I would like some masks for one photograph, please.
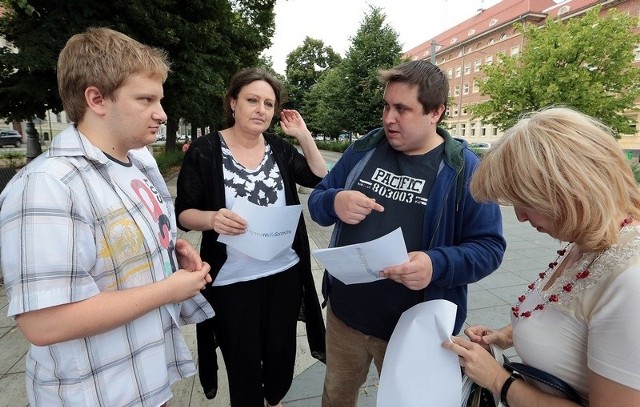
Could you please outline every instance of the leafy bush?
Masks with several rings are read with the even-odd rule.
[[[468,148],[481,158],[485,155],[487,151],[486,149],[481,149],[469,147],[471,148]]]
[[[154,154],[156,161],[161,172],[164,177],[178,171],[182,163],[184,155],[183,151],[177,150],[179,151],[168,152],[162,151]]]
[[[634,176],[635,180],[637,184],[640,184],[640,165],[638,162],[630,161],[629,162],[630,166]]]
[[[10,152],[2,153],[0,156],[0,161],[6,164],[8,168],[18,168],[24,166],[26,162],[26,158],[24,153],[12,151]]]
[[[342,141],[323,141],[317,140],[316,143],[319,149],[324,150],[338,152],[344,152],[348,148],[350,144],[348,140]]]

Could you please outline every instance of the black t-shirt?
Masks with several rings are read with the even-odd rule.
[[[444,143],[425,154],[410,156],[394,150],[385,139],[376,149],[353,188],[376,200],[386,209],[382,213],[374,211],[361,222],[355,225],[344,224],[336,246],[343,246],[373,240],[401,227],[408,252],[421,250],[423,240],[423,221],[430,191],[435,180],[444,150]],[[332,311],[349,326],[366,334],[389,340],[397,322],[403,312],[424,300],[424,290],[412,290],[399,283],[385,279],[371,283],[346,285],[334,278],[330,294],[330,300]]]

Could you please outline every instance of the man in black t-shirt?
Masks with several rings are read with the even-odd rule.
[[[331,171],[310,195],[308,203],[311,217],[322,226],[335,225],[331,246],[341,246],[373,240],[401,227],[409,258],[407,263],[378,271],[384,278],[372,283],[346,285],[326,272],[322,291],[329,306],[327,313],[327,365],[322,402],[322,406],[356,406],[359,387],[365,382],[372,359],[380,373],[388,341],[402,313],[418,303],[433,299],[446,299],[458,305],[454,334],[458,332],[466,316],[466,286],[492,273],[500,265],[506,244],[502,236],[500,209],[495,204],[481,204],[474,201],[466,187],[479,158],[466,147],[466,143],[453,139],[447,131],[437,126],[446,110],[449,87],[445,74],[436,66],[426,61],[411,61],[379,73],[379,80],[386,86],[383,101],[383,128],[374,130],[348,148]]]

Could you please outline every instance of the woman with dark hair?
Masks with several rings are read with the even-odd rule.
[[[293,145],[276,135],[266,132],[282,104],[284,89],[281,83],[263,68],[248,68],[237,73],[232,79],[224,101],[225,112],[228,128],[204,136],[194,141],[186,154],[177,182],[176,212],[179,226],[184,230],[202,230],[201,257],[211,265],[212,284],[203,292],[217,314],[210,323],[199,327],[211,326],[225,361],[232,406],[250,407],[267,405],[276,406],[286,394],[292,382],[296,350],[296,330],[298,317],[304,317],[311,351],[314,357],[324,361],[324,324],[311,272],[309,244],[304,219],[300,217],[293,244],[270,261],[258,260],[217,241],[219,235],[239,235],[246,231],[246,221],[231,210],[236,199],[245,199],[260,206],[283,206],[300,204],[296,184],[312,188],[327,174],[326,165],[301,115],[296,110],[283,110],[280,114],[280,124],[284,132],[298,141],[302,154]],[[198,340],[199,349],[207,347],[210,352],[215,346],[212,340],[204,342]],[[213,338],[199,331],[199,338]],[[200,370],[216,368],[200,364]]]

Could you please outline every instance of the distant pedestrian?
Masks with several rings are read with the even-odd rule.
[[[293,110],[281,111],[280,123],[284,133],[296,138],[303,152],[281,137],[267,132],[272,120],[283,102],[283,84],[262,68],[248,68],[237,73],[231,80],[224,103],[228,128],[196,139],[185,156],[177,183],[176,210],[180,227],[202,231],[201,257],[212,264],[213,284],[203,292],[217,313],[210,324],[198,324],[198,352],[209,352],[208,360],[214,357],[215,345],[211,332],[202,332],[212,328],[224,358],[229,383],[231,406],[258,407],[279,405],[292,383],[296,351],[297,319],[303,314],[312,356],[324,360],[324,324],[311,270],[309,242],[303,217],[300,216],[293,244],[269,261],[259,260],[217,241],[219,235],[238,235],[247,232],[247,222],[231,209],[237,200],[244,199],[254,204],[269,207],[280,207],[300,204],[296,185],[314,187],[327,172],[326,164],[300,114]],[[206,394],[214,381],[206,378],[215,374],[216,365],[200,363],[201,381]]]
[[[8,316],[14,316],[19,327],[32,344],[26,358],[27,395],[31,406],[163,406],[172,397],[171,384],[197,372],[178,324],[200,322],[214,315],[211,308],[199,292],[210,280],[209,267],[187,241],[177,239],[174,210],[169,192],[155,161],[145,146],[154,142],[158,128],[167,117],[160,103],[169,67],[165,52],[144,45],[118,32],[104,28],[93,28],[70,38],[59,56],[57,70],[59,91],[65,111],[73,124],[53,139],[51,147],[18,173],[0,195],[0,258],[9,301]]]

